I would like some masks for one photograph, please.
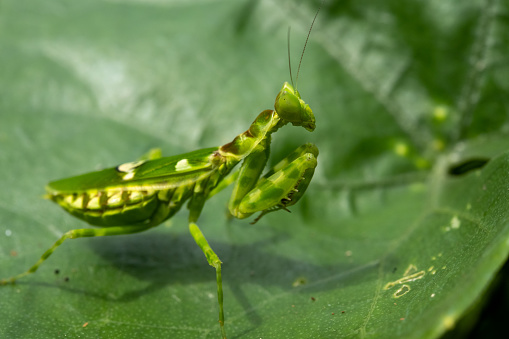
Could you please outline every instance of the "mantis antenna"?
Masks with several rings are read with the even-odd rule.
[[[288,29],[288,58],[289,62],[290,78],[292,85],[295,89],[297,92],[297,88],[298,78],[302,61],[304,54],[310,35],[311,32],[316,19],[322,7],[325,0],[323,0],[320,5],[313,19],[307,35],[306,39],[300,59],[298,67],[295,85],[295,87],[293,82],[292,71],[290,55],[290,26]]]
[[[289,25],[288,30],[287,42],[288,48],[288,57],[289,67],[290,79],[293,87],[295,88],[292,75],[291,59],[290,54],[290,32],[291,28]],[[301,58],[302,60],[302,57]]]

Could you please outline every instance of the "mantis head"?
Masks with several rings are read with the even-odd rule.
[[[300,98],[300,94],[287,82],[285,82],[281,90],[276,97],[275,105],[275,109],[280,118],[285,121],[291,123],[295,126],[301,126],[309,131],[313,131],[315,128],[315,117],[310,107]]]

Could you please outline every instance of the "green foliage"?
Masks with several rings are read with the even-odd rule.
[[[316,132],[287,127],[273,136],[273,163],[307,140],[320,147],[319,165],[305,197],[288,214],[283,211],[267,215],[254,226],[243,220],[229,220],[225,212],[229,190],[210,199],[198,224],[223,262],[226,322],[229,337],[298,338],[375,337],[435,338],[453,327],[465,313],[484,303],[484,293],[507,258],[509,238],[508,181],[509,34],[508,3],[500,1],[382,1],[327,1],[319,15],[303,60],[297,89],[316,115]],[[283,82],[289,80],[286,55],[288,26],[292,26],[291,53],[295,69],[317,2],[261,1],[25,1],[2,1],[0,18],[0,279],[25,271],[64,231],[87,226],[41,198],[49,181],[131,161],[157,146],[170,155],[223,144],[246,129],[259,112],[271,107]],[[36,273],[13,286],[0,287],[0,337],[17,338],[93,337],[116,338],[140,337],[219,338],[214,272],[187,231],[187,211],[182,211],[167,224],[138,235],[76,240],[64,244]]]

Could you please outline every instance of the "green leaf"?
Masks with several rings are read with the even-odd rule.
[[[303,59],[298,82],[299,92],[315,113],[317,128],[313,134],[301,128],[286,127],[273,136],[272,164],[307,140],[320,148],[318,169],[305,197],[289,213],[271,213],[252,226],[245,220],[229,220],[226,211],[228,189],[208,201],[198,224],[223,262],[226,326],[229,337],[298,338],[376,337],[435,338],[452,329],[466,311],[477,306],[508,255],[509,123],[508,3],[500,1],[381,1],[327,1],[318,15]],[[160,146],[166,156],[227,143],[246,129],[260,111],[271,108],[282,83],[288,80],[287,29],[292,26],[291,49],[294,77],[306,35],[319,4],[315,1],[69,1],[3,1],[0,13],[0,248],[0,279],[26,271],[66,230],[89,227],[42,197],[47,182],[135,160],[152,148]],[[0,336],[11,338],[99,337],[110,338],[219,338],[215,275],[187,230],[187,210],[183,209],[170,221],[150,231],[136,235],[66,241],[36,273],[12,285],[0,287]]]

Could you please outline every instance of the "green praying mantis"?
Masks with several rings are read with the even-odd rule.
[[[301,98],[292,78],[290,64],[290,76],[292,84],[285,82],[275,101],[274,109],[261,112],[247,130],[237,136],[230,142],[219,147],[207,148],[175,156],[161,157],[160,152],[151,152],[142,160],[127,163],[111,168],[51,182],[46,187],[46,198],[55,202],[72,215],[100,228],[87,228],[70,230],[64,234],[25,272],[0,281],[2,285],[12,283],[25,276],[35,272],[65,240],[87,237],[122,235],[142,232],[159,225],[174,215],[186,202],[189,213],[189,230],[192,236],[205,255],[208,262],[216,270],[217,294],[219,309],[219,321],[222,337],[226,338],[224,319],[221,261],[208,243],[197,223],[206,200],[233,183],[233,190],[228,207],[232,216],[243,219],[260,212],[254,223],[267,213],[287,209],[301,199],[311,181],[317,164],[318,150],[316,146],[308,143],[299,147],[262,176],[270,153],[271,135],[285,125],[300,126],[311,132],[315,129],[315,118],[311,109]],[[301,57],[301,61],[314,23],[320,9],[319,8],[311,24]],[[241,162],[239,171],[230,173]]]

